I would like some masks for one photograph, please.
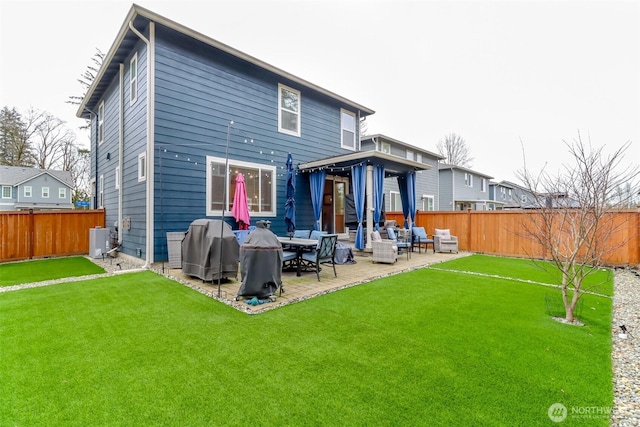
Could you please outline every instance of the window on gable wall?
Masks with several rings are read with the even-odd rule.
[[[32,187],[30,186],[25,186],[24,189],[24,197],[32,197]]]
[[[473,175],[469,173],[465,173],[464,178],[465,176],[465,186],[469,187],[473,187]]]
[[[137,84],[138,80],[137,53],[136,53],[130,61],[129,79],[130,81],[130,104],[133,104],[137,100],[138,88]]]
[[[341,109],[341,144],[342,148],[353,150],[357,150],[356,143],[356,123],[355,114],[347,110]]]
[[[98,110],[98,144],[102,144],[104,139],[104,109],[105,111],[104,101],[100,103]]]
[[[225,159],[207,156],[207,166],[206,187],[207,215],[220,215],[223,209],[227,213],[231,210],[235,194],[235,180],[238,173],[242,173],[244,177],[249,209],[252,215],[276,216],[276,166],[229,160],[230,177],[225,172]]]
[[[42,198],[49,198],[49,187],[42,187]]]
[[[278,88],[278,103],[279,107],[278,122],[278,130],[280,132],[295,136],[300,136],[300,92],[279,83]]]
[[[66,188],[59,188],[59,198],[64,199],[66,198]]]
[[[141,182],[146,180],[146,153],[140,153],[138,157],[138,181]]]

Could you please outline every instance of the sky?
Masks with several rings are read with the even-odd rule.
[[[640,1],[459,1],[357,0],[239,0],[175,1],[139,0],[137,4],[351,100],[377,111],[367,119],[368,134],[379,133],[436,153],[438,142],[451,132],[463,137],[470,149],[473,170],[501,180],[518,182],[518,170],[556,172],[573,163],[565,144],[579,137],[609,154],[630,140],[625,159],[632,165],[640,164]],[[97,49],[107,53],[132,4],[124,1],[60,1],[0,0],[0,107],[16,107],[22,113],[31,107],[53,113],[78,134],[78,142],[88,147],[88,135],[77,129],[84,123],[75,116],[77,107],[66,103],[69,96],[83,93],[78,81]]]

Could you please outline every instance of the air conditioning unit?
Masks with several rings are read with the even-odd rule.
[[[101,258],[111,249],[110,245],[110,241],[109,230],[105,228],[98,227],[96,228],[90,228],[90,245],[89,256],[93,258]]]

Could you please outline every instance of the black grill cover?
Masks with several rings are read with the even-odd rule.
[[[185,237],[182,242],[182,270],[184,274],[197,277],[205,281],[210,281],[237,276],[239,255],[239,244],[230,226],[222,220],[199,219],[192,222]],[[219,265],[222,257],[222,266]]]
[[[266,223],[259,221],[256,225],[256,227],[246,238],[240,248],[240,263],[242,282],[238,292],[238,296],[255,296],[261,298],[269,296],[281,285],[282,255],[282,247],[276,235],[268,229]]]

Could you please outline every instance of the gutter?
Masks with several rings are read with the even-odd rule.
[[[118,231],[118,247],[122,246],[123,240],[123,231],[122,227],[123,219],[123,196],[124,184],[123,180],[124,158],[124,64],[120,63],[119,66],[119,83],[120,87],[119,100],[119,139],[118,143],[119,145],[118,150],[119,155],[118,160],[118,177],[117,177],[119,185],[118,192],[118,215],[117,219]]]
[[[95,142],[96,140],[95,153],[95,180],[93,202],[94,206],[92,207],[97,210],[97,194],[98,190],[97,186],[99,181],[98,160],[99,149],[98,136],[98,121],[99,119],[97,114],[85,106],[82,109],[87,111],[91,114],[96,118],[96,137]]]
[[[154,88],[155,70],[154,66],[155,56],[155,22],[149,21],[149,40],[133,26],[134,15],[128,24],[130,30],[144,42],[147,46],[147,75],[146,84],[147,94],[146,117],[147,126],[146,169],[147,174],[146,179],[146,215],[145,264],[142,268],[149,268],[154,261],[154,251],[153,247],[154,235],[154,199],[153,195],[154,191],[154,172],[153,168],[154,164],[154,126],[155,118],[153,108],[155,104],[155,95]]]

